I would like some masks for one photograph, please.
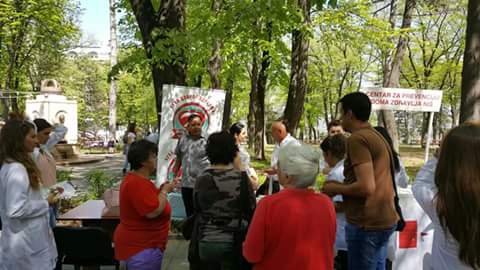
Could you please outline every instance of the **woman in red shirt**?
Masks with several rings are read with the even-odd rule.
[[[126,263],[128,269],[151,270],[156,270],[160,269],[167,241],[170,223],[171,209],[167,198],[167,194],[172,191],[177,183],[173,182],[162,185],[160,189],[157,189],[149,177],[156,169],[157,157],[156,158],[157,146],[153,143],[146,140],[142,140],[133,143],[130,147],[128,154],[128,161],[131,165],[132,171],[127,174],[120,187],[120,223],[117,227],[114,234],[115,250],[115,258]]]
[[[308,146],[289,144],[280,149],[279,160],[279,182],[285,188],[278,193],[264,198],[259,202],[252,221],[243,246],[243,256],[254,265],[253,270],[289,270],[293,269],[310,270],[333,270],[333,254],[336,231],[336,221],[335,210],[330,198],[323,194],[317,194],[308,187],[313,185],[319,172],[319,162],[320,154]]]

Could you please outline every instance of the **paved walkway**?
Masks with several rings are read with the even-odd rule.
[[[72,183],[80,189],[85,191],[87,188],[86,176],[90,171],[99,169],[104,171],[113,176],[120,181],[122,178],[122,169],[124,161],[124,156],[121,154],[112,154],[108,155],[94,155],[100,157],[104,157],[103,161],[92,163],[81,164],[62,166],[58,165],[56,169],[63,170],[72,170]]]
[[[80,190],[86,190],[88,184],[86,180],[86,174],[92,170],[100,169],[105,171],[112,175],[120,181],[122,178],[122,168],[124,160],[124,156],[120,154],[114,154],[112,155],[104,155],[105,159],[101,162],[68,166],[58,166],[58,169],[63,170],[72,170],[72,183]],[[169,270],[189,270],[189,265],[187,260],[188,246],[188,242],[183,239],[180,235],[174,234],[170,234],[167,248],[162,265],[162,269]],[[68,270],[72,270],[75,268],[70,265],[64,265],[63,269]],[[101,268],[106,270],[115,269],[114,267],[105,266]]]

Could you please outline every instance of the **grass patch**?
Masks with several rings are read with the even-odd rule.
[[[407,174],[409,177],[409,181],[410,183],[414,182],[416,174],[418,173],[419,169],[423,166],[424,162],[424,151],[426,150],[419,145],[401,145],[399,153],[401,159],[404,164]],[[431,148],[430,155],[436,150]]]

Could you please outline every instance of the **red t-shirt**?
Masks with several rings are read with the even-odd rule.
[[[330,199],[322,194],[315,194],[312,190],[284,189],[279,193],[263,198],[257,207],[245,241],[243,245],[243,254],[248,261],[255,264],[253,270],[290,270],[294,269],[309,270],[333,270],[333,254],[336,231],[336,218],[334,206]]]
[[[145,249],[150,248],[159,248],[164,251],[166,246],[170,224],[171,208],[168,200],[163,211],[157,218],[150,219],[145,216],[155,210],[159,207],[158,196],[160,192],[150,180],[135,174],[129,173],[122,182],[120,189],[120,223],[117,227],[114,234],[115,252],[116,259],[121,260],[125,260]]]

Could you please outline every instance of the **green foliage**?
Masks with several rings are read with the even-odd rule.
[[[156,12],[159,10],[161,2],[161,0],[151,0],[151,3],[153,7]]]
[[[56,174],[57,176],[57,182],[69,181],[72,180],[72,176],[73,172],[72,169],[68,169],[70,170],[57,170]]]
[[[7,0],[0,3],[0,89],[5,89],[13,91],[29,91],[38,90],[41,80],[54,75],[59,69],[58,63],[64,59],[64,50],[68,48],[78,40],[78,29],[76,25],[79,10],[78,3],[67,0],[27,0],[19,1]]]
[[[309,71],[309,90],[305,107],[309,122],[314,123],[319,116],[323,116],[326,122],[336,117],[337,111],[336,104],[339,98],[345,94],[359,89],[365,74],[375,72],[374,61],[376,52],[391,46],[387,41],[396,34],[391,31],[388,23],[382,19],[376,18],[371,14],[372,5],[367,1],[346,1],[338,5],[337,9],[327,9],[316,16],[314,22],[316,30],[316,36],[311,45],[311,53]]]
[[[105,171],[98,169],[94,170],[93,170],[87,174],[86,179],[88,183],[88,195],[90,199],[100,199],[104,192],[109,188],[113,186],[116,182],[116,181],[112,176],[108,175]]]
[[[155,116],[150,70],[150,64],[177,61],[180,54],[185,53],[187,67],[187,83],[192,86],[211,87],[207,68],[215,43],[220,42],[221,67],[219,78],[224,88],[228,79],[233,78],[232,122],[246,119],[249,109],[249,97],[252,84],[252,57],[266,51],[271,62],[267,72],[266,115],[267,123],[281,115],[287,94],[291,61],[290,39],[292,30],[299,29],[309,34],[310,42],[308,65],[308,90],[304,107],[304,117],[301,123],[302,128],[317,127],[318,119],[328,121],[337,116],[336,102],[343,94],[359,90],[367,81],[370,85],[381,86],[388,62],[388,56],[395,50],[399,35],[408,35],[408,51],[403,62],[400,85],[406,88],[432,88],[445,90],[444,104],[451,107],[452,115],[443,115],[453,117],[458,110],[461,76],[466,1],[435,1],[419,2],[413,18],[412,28],[400,31],[393,28],[389,20],[390,9],[377,1],[359,0],[311,0],[311,24],[304,24],[302,12],[298,9],[298,0],[228,0],[220,1],[188,0],[186,7],[186,23],[184,31],[163,32],[156,28],[151,35],[162,38],[154,45],[152,62],[146,59],[138,29],[128,0],[122,0],[120,5],[125,14],[120,25],[121,38],[123,47],[119,64],[112,70],[119,82],[119,117],[120,121],[140,120],[147,126],[154,122]],[[392,22],[396,27],[401,24],[403,4],[400,0]],[[212,8],[212,3],[222,3],[217,9]],[[162,2],[150,0],[154,7]],[[422,121],[414,120],[414,126],[421,125]],[[405,118],[405,114],[397,114],[397,118]],[[402,126],[401,130],[409,130]]]
[[[144,69],[149,65],[142,48],[129,48],[120,51],[119,64],[112,70],[116,72],[117,86],[117,114],[118,122],[126,125],[130,122],[136,122],[138,127],[146,131],[153,129],[156,125],[157,119],[156,114],[155,97],[150,69]]]
[[[108,94],[109,86],[107,82],[107,76],[109,69],[108,63],[96,61],[86,57],[78,57],[80,58],[66,59],[61,65],[61,70],[58,74],[58,80],[62,86],[64,92],[68,97],[77,99],[78,105],[78,116],[79,130],[84,131],[89,131],[95,133],[108,125]]]

